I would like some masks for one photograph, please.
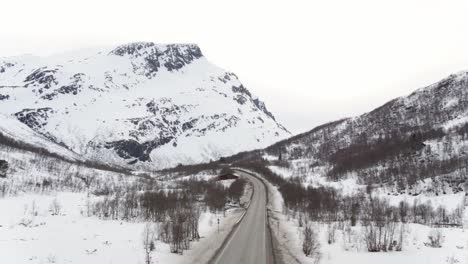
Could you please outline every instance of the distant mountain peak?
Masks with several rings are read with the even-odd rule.
[[[108,48],[79,50],[44,58],[27,59],[22,57],[0,61],[0,113],[15,117],[17,121],[26,125],[41,136],[89,158],[97,158],[118,163],[151,166],[158,168],[205,161],[247,150],[266,146],[291,134],[278,123],[262,101],[254,96],[239,80],[235,74],[227,72],[209,62],[196,44],[158,44],[150,42],[136,42]]]
[[[194,44],[157,44],[150,42],[137,42],[118,46],[109,53],[110,55],[127,56],[132,59],[132,62],[135,68],[143,68],[142,73],[149,78],[153,77],[157,74],[158,70],[162,67],[169,71],[175,71],[179,70],[185,66],[202,57],[202,53],[199,47]]]
[[[189,54],[197,58],[202,57],[202,52],[198,45],[194,44],[182,44],[184,43],[176,44],[158,44],[151,42],[135,42],[131,43],[120,45],[113,49],[110,54],[121,56],[128,55],[136,57],[150,55],[161,55],[165,54],[168,55],[177,56],[181,54]]]

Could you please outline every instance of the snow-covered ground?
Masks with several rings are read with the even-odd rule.
[[[3,196],[12,196],[26,193],[45,193],[56,190],[79,192],[94,191],[105,188],[109,189],[113,189],[132,186],[139,178],[125,174],[89,168],[57,159],[26,151],[5,147],[0,144],[0,160],[6,160],[9,165],[6,178],[0,178],[0,198]],[[88,186],[83,179],[89,179]]]
[[[320,245],[320,263],[325,264],[355,263],[364,264],[370,264],[379,263],[383,264],[408,263],[440,264],[445,263],[453,264],[456,263],[468,263],[468,232],[466,229],[450,228],[445,228],[439,229],[443,232],[444,242],[441,248],[433,248],[425,245],[429,242],[428,235],[432,228],[427,226],[416,224],[408,224],[405,228],[405,237],[402,251],[378,252],[368,252],[359,227],[355,227],[351,229],[351,239],[346,232],[339,230],[336,231],[336,242],[332,244],[328,244],[327,224],[312,223],[313,228],[318,234]],[[284,216],[279,218],[281,221],[281,226],[278,233],[282,241],[282,245],[287,245],[290,249],[289,253],[294,255],[299,261],[299,263],[316,263],[316,258],[310,257],[306,257],[302,252],[302,228],[298,227],[297,221],[293,219],[288,219]]]
[[[383,252],[373,253],[368,252],[360,226],[350,227],[348,232],[338,229],[335,234],[335,243],[328,245],[328,225],[324,223],[312,223],[313,230],[317,233],[320,245],[320,259],[313,257],[307,257],[302,253],[303,228],[299,227],[298,219],[286,216],[282,197],[277,188],[268,182],[270,202],[272,230],[279,243],[283,259],[286,263],[335,264],[348,263],[371,264],[379,263],[383,264],[406,263],[442,264],[468,263],[468,229],[464,228],[440,228],[443,235],[443,243],[441,248],[433,248],[425,245],[429,242],[428,235],[434,228],[418,224],[405,224],[405,237],[402,251]],[[449,211],[464,205],[465,192],[438,196],[420,195],[416,196],[408,195],[389,195],[382,191],[377,191],[377,195],[388,198],[390,203],[395,205],[404,200],[412,204],[416,200],[421,203],[431,201],[433,206],[445,206]],[[294,173],[286,168],[270,167],[275,172],[286,177],[291,177]],[[464,220],[467,221],[468,217],[465,210]],[[343,190],[350,191],[349,185]]]
[[[143,231],[148,223],[141,220],[124,221],[100,219],[88,213],[88,208],[92,208],[94,202],[103,198],[92,194],[107,192],[126,192],[134,188],[139,188],[146,183],[145,177],[140,177],[92,169],[16,149],[0,147],[0,158],[8,161],[10,165],[6,178],[0,178],[0,264],[44,263],[123,263],[127,264],[144,263]],[[191,243],[191,248],[181,255],[170,253],[170,245],[155,240],[156,248],[152,253],[153,263],[205,263],[211,258],[240,218],[244,210],[236,205],[224,213],[202,212],[199,221],[200,240]],[[158,180],[150,187],[163,190],[174,188],[175,180],[162,181]],[[197,175],[182,177],[176,180],[186,179],[210,180],[216,172],[204,172]],[[241,200],[241,205],[247,203],[251,190],[248,188]],[[232,181],[221,181],[228,188]],[[157,228],[157,224],[150,223],[151,229]],[[87,185],[84,180],[89,180]]]
[[[322,264],[349,263],[371,264],[376,263],[384,264],[405,263],[442,264],[468,263],[468,231],[464,229],[452,228],[441,228],[444,238],[444,242],[441,248],[433,248],[425,245],[428,241],[428,235],[432,228],[423,225],[415,224],[409,224],[406,228],[407,232],[402,251],[368,253],[364,241],[359,236],[359,227],[354,228],[352,232],[358,236],[351,241],[347,241],[343,232],[338,230],[336,233],[336,242],[330,246],[327,242],[326,225],[316,225],[318,231],[321,244]],[[296,230],[296,236],[300,239],[300,233]]]
[[[338,181],[330,181],[326,179],[326,168],[322,167],[318,167],[311,169],[307,168],[309,167],[308,163],[304,164],[296,161],[296,162],[292,164],[293,168],[288,168],[277,166],[270,166],[268,167],[270,170],[284,178],[288,179],[294,177],[300,178],[304,185],[309,186],[316,187],[323,186],[332,187],[340,191],[341,193],[346,195],[355,193],[356,191],[365,189],[365,185],[358,184],[357,178],[352,175],[345,179]]]
[[[108,263],[119,264],[144,263],[144,250],[142,236],[146,223],[105,220],[86,216],[87,204],[88,199],[86,194],[80,193],[61,192],[47,195],[28,194],[0,199],[0,257],[1,263],[15,264],[38,263]],[[192,248],[181,255],[170,253],[169,245],[156,241],[156,249],[152,253],[153,263],[195,263],[206,262],[214,253],[241,215],[242,209],[227,210],[226,215],[203,212],[200,219],[199,231],[202,238],[192,244]],[[221,219],[218,233],[217,219]]]

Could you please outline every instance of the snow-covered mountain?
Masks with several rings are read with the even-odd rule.
[[[276,121],[263,102],[254,96],[244,87],[235,74],[226,71],[210,63],[202,54],[198,46],[191,44],[178,44],[160,45],[152,43],[133,43],[116,47],[67,53],[46,58],[30,56],[0,58],[0,113],[7,117],[9,121],[0,123],[0,132],[12,127],[25,125],[41,136],[88,159],[155,168],[161,168],[184,164],[201,162],[242,151],[264,147],[288,136],[289,132]]]
[[[349,176],[362,184],[373,184],[377,186],[389,186],[392,192],[406,192],[412,194],[424,191],[436,194],[458,192],[468,189],[468,72],[463,71],[423,88],[419,89],[407,96],[397,98],[368,113],[356,117],[346,118],[319,126],[310,131],[279,142],[261,151],[238,155],[237,159],[253,158],[266,155],[272,159],[281,159],[283,163],[296,168],[297,176],[311,178],[315,176],[324,177],[334,181],[346,180]]]

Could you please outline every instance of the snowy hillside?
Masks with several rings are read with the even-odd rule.
[[[357,117],[343,119],[317,127],[308,132],[277,143],[267,148],[265,152],[274,159],[280,158],[298,166],[296,176],[318,175],[334,181],[351,177],[358,180],[359,184],[383,184],[391,189],[387,191],[413,194],[423,192],[427,192],[437,195],[441,193],[455,193],[465,190],[466,166],[468,159],[467,123],[468,119],[468,72],[459,72],[431,85],[417,90],[408,96],[397,98],[370,112]]]
[[[468,175],[468,72],[460,72],[426,87],[419,89],[407,96],[394,99],[369,113],[324,124],[304,133],[279,142],[265,149],[239,154],[225,159],[237,166],[255,171],[273,184],[277,206],[272,206],[273,232],[284,247],[283,254],[290,263],[467,263],[465,231],[468,225],[467,205]]]
[[[28,56],[0,59],[0,113],[16,119],[7,123],[0,123],[0,131],[4,130],[3,126],[26,126],[49,140],[89,159],[97,159],[120,164],[132,164],[154,168],[163,168],[183,164],[201,162],[242,151],[264,147],[288,136],[289,132],[279,124],[261,101],[250,93],[240,82],[236,76],[210,63],[202,54],[198,46],[189,44],[158,45],[153,43],[133,43],[107,49],[87,50],[43,58]]]
[[[69,161],[84,161],[81,156],[49,140],[43,136],[37,133],[24,124],[18,122],[18,121],[15,117],[2,114],[0,114],[0,145],[17,147],[19,146],[23,149],[27,149],[36,152],[42,151],[53,155],[57,155]]]

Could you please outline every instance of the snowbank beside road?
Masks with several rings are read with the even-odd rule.
[[[358,263],[363,264],[371,264],[378,263],[383,264],[406,263],[445,264],[468,263],[468,230],[460,228],[440,228],[444,241],[440,249],[427,246],[429,233],[435,229],[428,226],[417,224],[407,224],[405,228],[405,237],[402,251],[396,251],[372,253],[368,252],[363,236],[362,227],[358,226],[350,227],[349,234],[337,228],[335,232],[335,242],[328,245],[328,224],[315,222],[311,223],[313,229],[317,234],[320,245],[320,259],[318,263],[316,258],[306,257],[302,251],[303,231],[296,219],[286,214],[283,199],[277,187],[264,180],[269,189],[269,215],[272,232],[283,263],[324,264]],[[420,201],[432,200],[434,205],[446,205],[451,204],[455,207],[462,204],[464,193],[434,197],[419,195]],[[390,197],[393,203],[397,203],[400,199],[409,200],[409,197],[401,196]],[[466,222],[467,214],[464,216]],[[260,177],[257,173],[253,173]]]
[[[62,192],[54,195],[36,195],[30,194],[0,199],[0,219],[0,258],[3,263],[28,264],[33,263],[106,263],[121,264],[144,263],[144,250],[142,242],[142,235],[146,222],[131,222],[108,220],[102,220],[95,217],[87,217],[83,215],[87,208],[87,198],[85,193],[76,193]],[[201,214],[199,230],[202,238],[197,242],[193,242],[192,248],[179,255],[170,253],[169,245],[156,241],[152,257],[154,263],[200,263],[207,262],[241,216],[243,209],[229,209],[225,216],[206,211]],[[218,233],[217,218],[221,219]]]

